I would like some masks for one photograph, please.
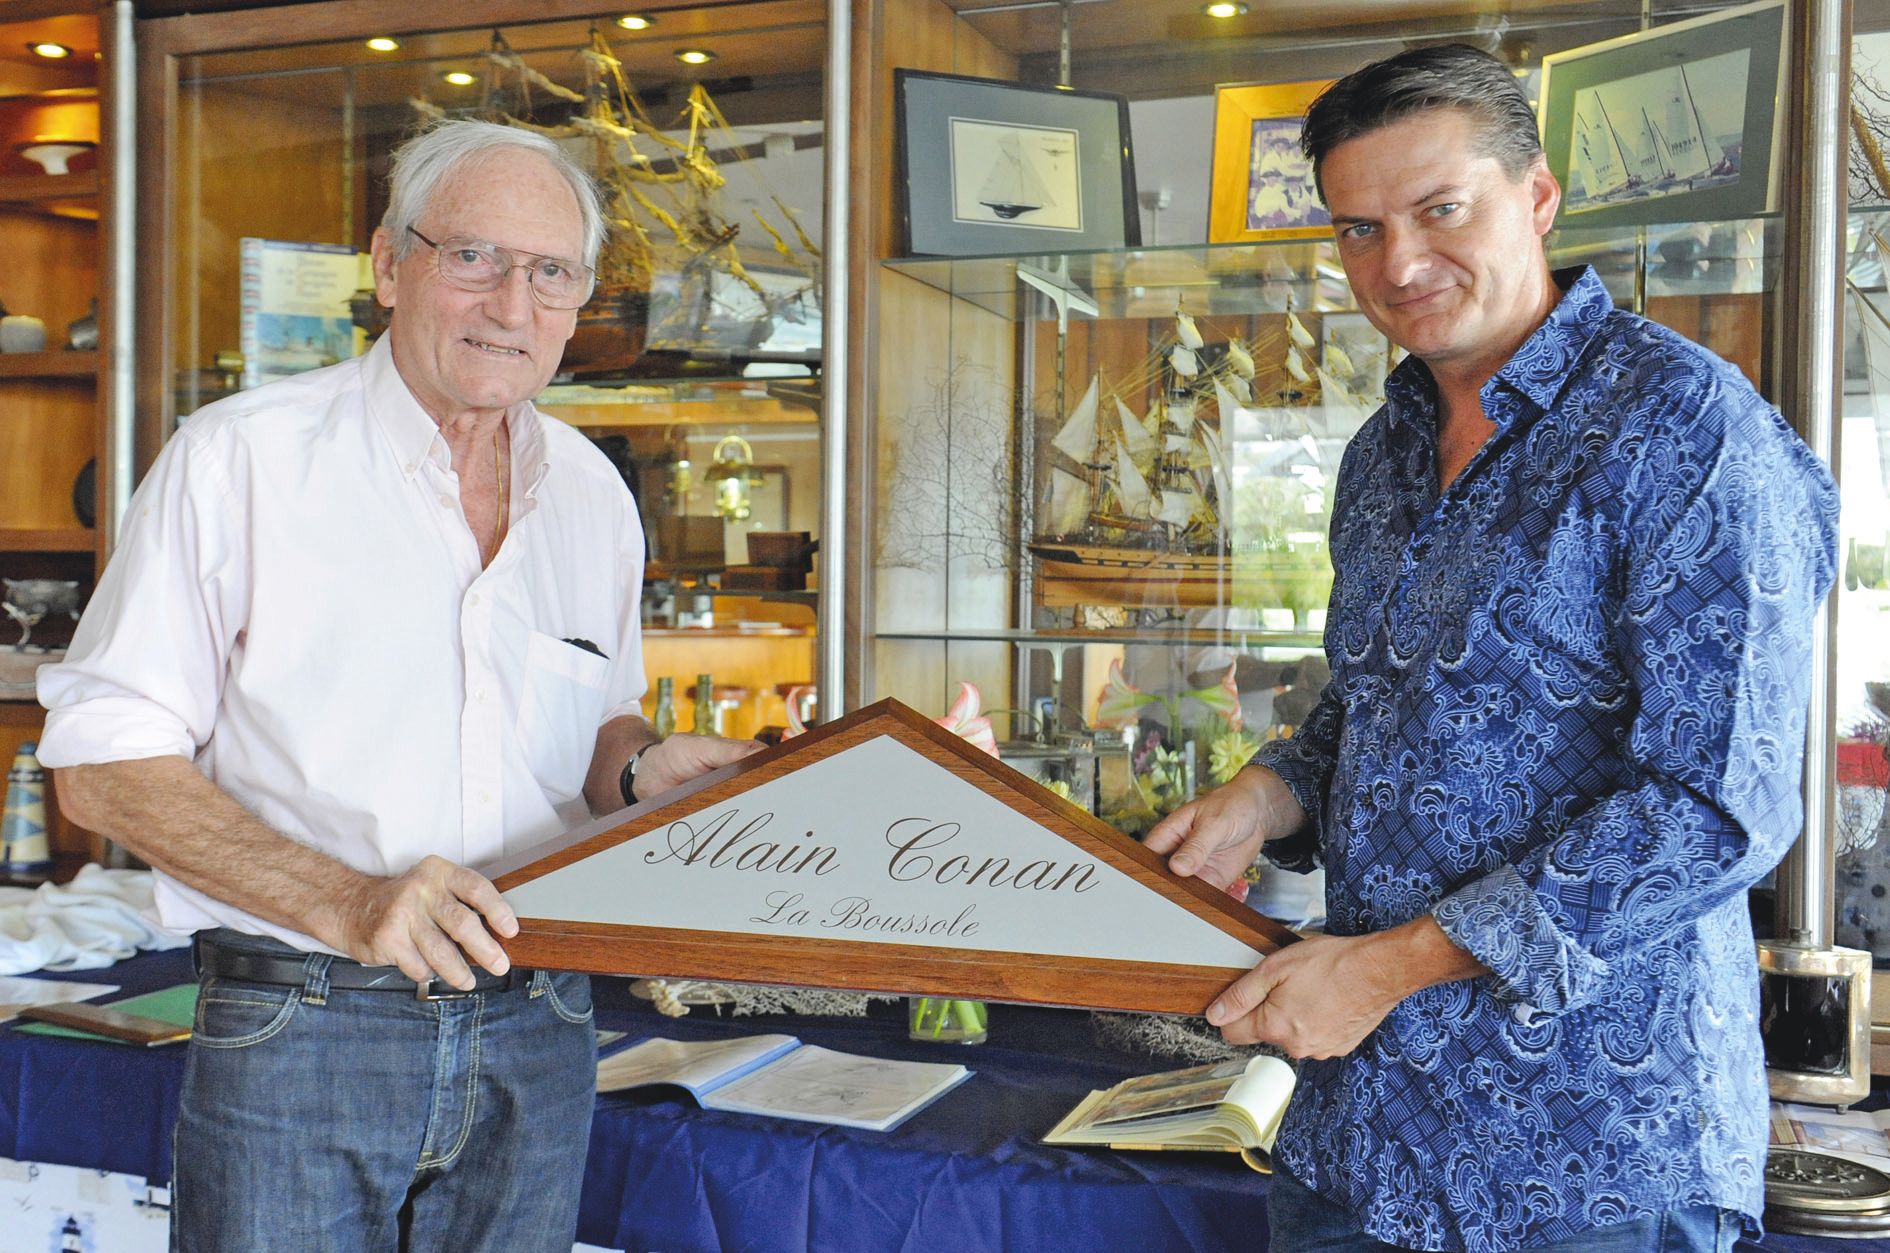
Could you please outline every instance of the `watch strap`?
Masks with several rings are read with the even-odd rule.
[[[634,805],[639,803],[635,791],[636,774],[642,757],[654,744],[645,744],[629,757],[620,775],[620,793],[626,805]]]

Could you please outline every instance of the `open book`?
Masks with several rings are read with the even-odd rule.
[[[1132,1078],[1105,1090],[1093,1092],[1043,1138],[1045,1143],[1107,1146],[1116,1149],[1177,1149],[1237,1151],[1256,1170],[1270,1172],[1269,1155],[1295,1081],[1293,1067],[1279,1059],[1265,1055]]]
[[[688,1090],[704,1108],[757,1114],[888,1131],[971,1075],[972,1071],[958,1064],[904,1062],[859,1056],[802,1044],[792,1036],[772,1034],[713,1041],[685,1042],[656,1036],[598,1062],[597,1091],[609,1092],[650,1084],[672,1084]]]
[[[1890,1170],[1890,1110],[1841,1112],[1828,1107],[1774,1101],[1771,1106],[1771,1144],[1817,1150],[1853,1159],[1881,1170]]]

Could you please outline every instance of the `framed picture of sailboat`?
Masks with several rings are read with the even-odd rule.
[[[1544,57],[1538,117],[1545,154],[1564,191],[1558,224],[1565,229],[1743,218],[1777,208],[1780,101],[1784,86],[1787,0],[1763,1]]]
[[[1127,98],[1108,94],[1033,87],[1009,82],[900,69],[895,74],[899,171],[908,254],[954,256],[1103,250],[1140,244]]]
[[[1306,111],[1331,82],[1324,80],[1276,84],[1242,84],[1217,86],[1208,238],[1210,243],[1329,238],[1330,218],[1315,186],[1311,162],[1300,150],[1300,132]]]

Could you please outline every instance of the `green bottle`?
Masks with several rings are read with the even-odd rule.
[[[676,731],[676,711],[673,696],[673,679],[669,677],[660,677],[657,682],[657,698],[652,723],[655,732],[659,738],[666,738]]]
[[[717,735],[716,714],[712,677],[708,672],[698,676],[695,694],[693,732],[702,735]]]

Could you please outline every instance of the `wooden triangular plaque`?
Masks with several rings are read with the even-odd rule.
[[[1142,845],[899,703],[888,699],[494,866],[483,867],[520,915],[521,931],[504,946],[520,966],[1159,1012],[1199,1013],[1226,985],[1295,935],[1196,879],[1176,877]]]

